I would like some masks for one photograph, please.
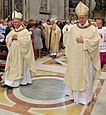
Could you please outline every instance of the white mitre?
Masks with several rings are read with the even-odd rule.
[[[86,5],[81,2],[80,1],[76,7],[75,11],[78,16],[83,15],[88,15],[89,9]]]
[[[12,19],[16,19],[14,18],[18,19],[22,19],[22,14],[20,13],[21,12],[13,11],[12,15]]]
[[[50,21],[54,21],[55,23],[55,18],[51,18]]]
[[[54,23],[57,19],[57,16],[55,15],[53,15],[50,20],[50,21],[54,21]]]

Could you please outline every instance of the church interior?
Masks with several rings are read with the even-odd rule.
[[[97,115],[98,111],[100,111],[104,114],[101,115],[105,115],[105,105],[106,99],[105,101],[106,83],[106,67],[102,69],[102,71],[100,79],[97,80],[94,85],[93,94],[94,100],[88,105],[84,105],[80,104],[76,105],[73,101],[71,101],[69,97],[65,94],[64,90],[65,86],[63,81],[65,69],[66,69],[66,63],[64,54],[64,50],[60,50],[58,55],[55,59],[51,59],[48,55],[40,59],[36,60],[37,74],[36,76],[32,78],[32,83],[31,85],[23,86],[19,86],[21,87],[11,89],[7,88],[0,87],[0,114],[2,115],[6,114],[11,115],[71,115]],[[2,57],[0,61],[1,71],[0,73],[2,76],[4,68],[5,65],[5,56],[1,56],[4,57],[3,59]]]
[[[93,91],[93,101],[87,105],[77,104],[76,104],[65,94],[64,89],[65,89],[64,78],[66,67],[67,61],[66,63],[65,50],[61,49],[58,54],[56,58],[52,59],[49,55],[44,56],[43,58],[37,59],[35,65],[36,65],[37,73],[32,79],[32,84],[30,84],[26,86],[20,86],[16,88],[7,88],[1,87],[1,82],[0,85],[0,115],[51,115],[106,115],[106,109],[105,111],[106,105],[106,66],[103,67],[101,71],[101,77],[95,81]],[[93,12],[90,12],[93,14],[94,18],[101,18],[106,19],[106,1],[104,0],[94,0],[97,4]],[[5,52],[0,52],[0,75],[1,77],[4,73],[5,66],[7,54],[7,49],[4,44],[0,44],[0,50],[5,50]],[[69,5],[69,13],[68,17],[72,17],[76,14],[73,12],[77,2],[79,2],[79,0],[70,0]],[[4,13],[5,14],[0,17],[4,16],[4,18],[8,15],[5,11]],[[11,7],[4,7],[6,8],[4,9],[9,8],[11,13]],[[81,0],[86,3],[88,2],[85,0]],[[89,6],[90,4],[92,0],[89,0]],[[73,5],[71,4],[74,3]]]

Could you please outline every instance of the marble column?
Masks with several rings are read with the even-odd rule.
[[[0,18],[2,18],[2,0],[0,2]]]
[[[64,11],[65,9],[64,13],[64,17],[65,19],[69,19],[69,0],[64,0]]]
[[[86,4],[89,8],[89,17],[92,17],[92,0],[86,0]]]
[[[25,0],[21,1],[24,3],[22,3],[23,5],[23,20],[25,20]]]
[[[13,0],[12,3],[12,13],[15,9],[15,1]]]
[[[25,5],[23,9],[26,11],[24,12],[25,14],[24,13],[25,18],[23,19],[30,19],[30,0],[25,0],[27,1],[23,4]]]
[[[50,11],[50,0],[47,0],[47,11]]]

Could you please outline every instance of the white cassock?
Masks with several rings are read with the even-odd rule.
[[[89,82],[88,86],[85,91],[80,92],[76,91],[74,91],[67,85],[66,84],[65,91],[68,96],[69,94],[69,96],[72,101],[73,99],[76,104],[81,103],[86,105],[87,104],[92,101],[93,91],[92,92],[93,86],[93,81],[94,77],[93,79],[94,71],[94,69],[92,63],[93,62],[89,63]],[[85,45],[83,45],[85,50],[86,50],[86,49]]]
[[[95,76],[94,73],[95,75],[95,70],[93,66],[92,62],[91,60],[88,66],[89,80],[89,81],[87,85],[87,88],[83,91],[75,91],[71,89],[72,88],[67,85],[66,84],[65,89],[66,95],[70,95],[69,96],[72,101],[73,99],[76,104],[80,103],[85,105],[92,101],[93,91],[92,92],[93,88],[94,78],[93,76]],[[87,45],[83,44],[84,50],[87,50],[86,46]],[[84,26],[85,26],[89,23],[87,21]]]
[[[88,86],[85,91],[80,92],[76,91],[73,91],[67,84],[65,87],[65,91],[68,96],[69,94],[69,96],[72,101],[73,99],[76,104],[81,103],[86,105],[87,104],[92,101],[93,91],[92,93],[93,85],[93,77],[92,77],[94,73],[94,69],[92,65],[92,63],[90,63],[89,66],[89,75],[90,73],[89,78],[90,80],[88,81],[90,81],[88,85]]]
[[[20,85],[26,85],[31,83],[31,77],[32,73],[34,76],[36,73],[35,61],[34,56],[32,44],[31,38],[29,33],[28,30],[27,30],[22,26],[20,26],[17,30],[15,29],[13,30],[7,35],[6,40],[7,46],[9,50],[6,62],[5,71],[3,76],[4,82],[4,86],[7,85],[11,87],[18,87]],[[19,36],[18,40],[12,41],[11,39],[13,34],[18,34]]]
[[[4,84],[5,84],[12,87],[18,87],[20,84],[23,85],[31,84],[32,83],[31,78],[29,67],[27,66],[25,62],[24,63],[24,68],[23,79],[15,80],[8,80],[4,77],[3,76],[4,79]],[[4,76],[6,75],[2,75]]]
[[[102,37],[99,42],[100,53],[101,52],[106,52],[106,27],[101,27],[103,28],[99,29],[98,30],[99,33]]]
[[[62,30],[63,34],[63,45],[66,46],[66,42],[70,31],[70,28],[73,26],[70,24],[68,25],[67,23],[63,28]],[[66,30],[67,29],[69,30]]]

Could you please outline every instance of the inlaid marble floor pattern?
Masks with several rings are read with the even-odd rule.
[[[89,105],[83,106],[85,105],[80,104],[76,105],[73,101],[72,102],[68,96],[66,96],[64,89],[65,89],[65,85],[63,81],[66,67],[64,52],[61,52],[57,55],[59,56],[55,59],[52,59],[48,56],[44,57],[41,59],[36,60],[37,74],[37,76],[33,77],[32,80],[32,84],[27,86],[21,86],[17,88],[12,89],[8,89],[0,87],[0,115],[45,115],[90,115],[92,110],[94,114],[95,115],[100,115],[94,112],[96,112],[97,105],[96,103],[95,105],[96,99],[98,103],[98,99],[102,86],[104,86],[105,80],[105,76],[106,76],[105,72],[103,73],[102,74],[103,77],[102,77],[95,82],[94,93],[94,97],[95,101],[94,101]],[[95,108],[94,110],[92,109]],[[96,104],[96,108],[95,106]]]

